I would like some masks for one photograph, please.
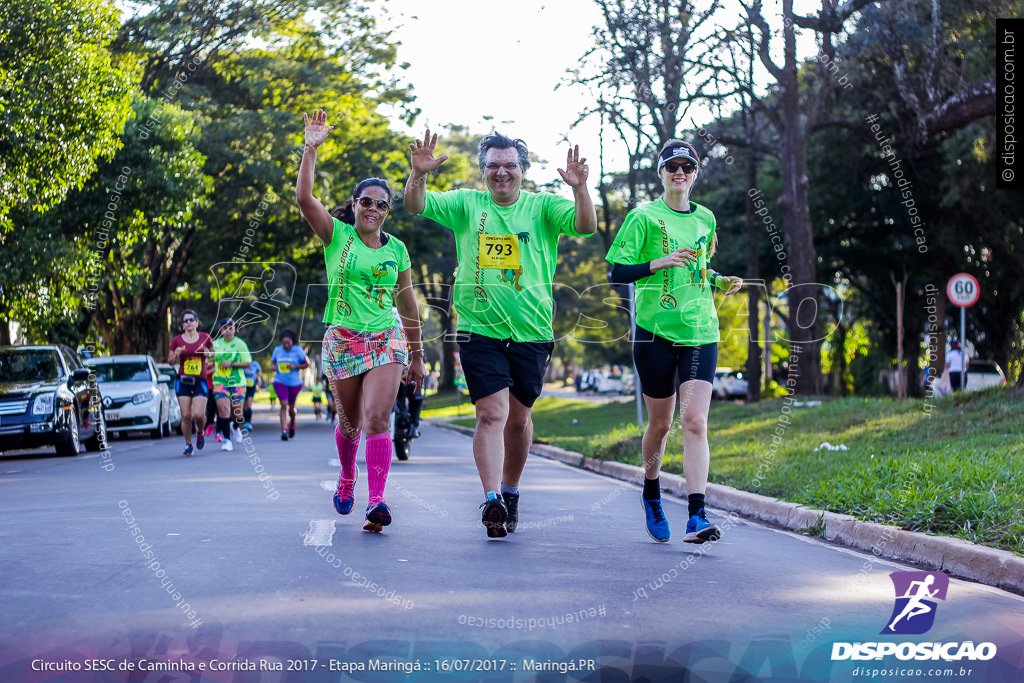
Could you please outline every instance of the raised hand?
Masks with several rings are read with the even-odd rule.
[[[433,157],[437,139],[437,134],[431,135],[427,128],[423,141],[416,139],[410,144],[411,152],[411,162],[414,173],[418,175],[424,175],[431,172],[437,168],[449,158],[446,154],[436,159]]]
[[[334,126],[326,126],[326,122],[327,116],[325,110],[319,109],[313,112],[312,117],[308,114],[304,114],[305,131],[305,145],[314,149],[318,148],[328,137]]]
[[[557,171],[565,183],[571,187],[577,187],[583,185],[587,180],[589,173],[589,168],[586,162],[586,158],[580,159],[578,145],[569,149],[567,154],[566,169],[563,171],[560,167]]]

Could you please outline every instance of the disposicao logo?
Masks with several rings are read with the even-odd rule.
[[[886,627],[879,633],[884,634],[917,635],[924,634],[933,627],[937,606],[936,599],[945,601],[949,584],[949,577],[942,572],[911,571],[890,572],[890,578],[894,585],[896,598],[894,607]]]
[[[884,635],[920,635],[930,630],[934,623],[937,607],[937,599],[945,601],[949,585],[949,577],[942,572],[902,571],[889,574],[895,589],[895,604],[885,627],[880,633]],[[832,661],[847,660],[879,660],[893,655],[900,660],[986,661],[994,658],[998,652],[996,646],[990,642],[975,643],[971,641],[957,642],[833,642],[831,657]]]

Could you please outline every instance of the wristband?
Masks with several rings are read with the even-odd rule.
[[[715,271],[710,271],[709,282],[712,287],[717,287],[716,281],[721,275]]]

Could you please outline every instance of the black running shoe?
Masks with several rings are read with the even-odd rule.
[[[507,511],[507,518],[505,523],[505,527],[508,533],[515,533],[518,522],[518,510],[519,494],[507,493],[502,493],[502,497]]]
[[[482,517],[482,523],[487,530],[487,536],[490,538],[498,538],[505,537],[507,533],[505,524],[508,517],[508,513],[506,508],[499,497],[494,499],[486,501],[480,506],[483,510]]]

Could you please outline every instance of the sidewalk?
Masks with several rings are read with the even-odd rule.
[[[953,576],[974,581],[1024,596],[1024,559],[1013,553],[972,543],[964,540],[903,530],[899,527],[858,520],[852,516],[819,510],[717,484],[707,484],[707,498],[711,506],[829,541],[869,552],[878,557],[906,562],[931,570],[941,570]],[[641,486],[643,478],[643,468],[614,461],[603,461],[549,445],[533,444],[531,453]],[[687,494],[684,477],[663,472],[660,477],[663,491],[685,500]],[[439,420],[426,420],[435,425],[472,436],[474,429],[449,424]]]

